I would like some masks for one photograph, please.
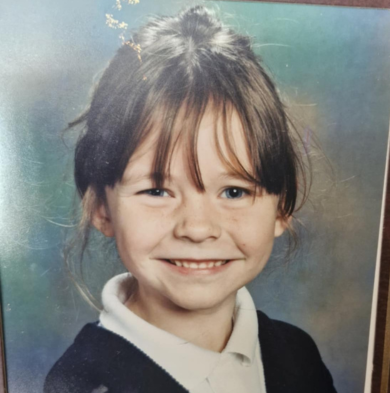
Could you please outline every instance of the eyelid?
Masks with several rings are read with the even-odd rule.
[[[224,190],[234,188],[239,189],[247,193],[253,193],[255,189],[255,187],[248,186],[244,186],[232,185],[233,186],[228,186],[224,188]]]

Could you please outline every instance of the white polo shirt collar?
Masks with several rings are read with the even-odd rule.
[[[258,339],[258,327],[256,311],[252,298],[245,287],[241,289],[237,293],[233,332],[224,350],[220,353],[212,351],[199,347],[165,331],[147,322],[128,309],[125,304],[129,296],[128,290],[131,279],[131,274],[125,273],[114,277],[105,285],[102,295],[103,310],[100,316],[100,324],[105,328],[123,337],[134,345],[167,371],[170,375],[188,390],[198,385],[210,375],[224,354],[233,353],[241,356],[244,365],[254,362]]]

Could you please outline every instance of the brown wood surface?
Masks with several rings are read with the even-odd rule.
[[[0,303],[0,393],[7,393],[7,388],[6,390],[7,383],[5,375],[6,375],[5,368],[5,360],[4,339],[3,321],[2,312],[2,307]],[[0,288],[1,290],[1,286],[0,284]]]
[[[386,197],[384,225],[382,247],[378,300],[377,311],[377,321],[375,333],[374,364],[374,368],[372,380],[372,393],[390,393],[389,379],[390,363],[390,315],[389,311],[390,303],[389,299],[390,257],[390,180],[388,175],[387,192]]]
[[[4,337],[3,322],[2,307],[0,303],[0,393],[7,393],[6,368],[5,370],[6,363],[5,360]],[[0,288],[1,290],[1,286],[0,284]]]
[[[300,1],[292,0],[220,0],[223,1],[234,1],[257,2],[267,2],[286,3],[290,3],[320,5],[345,6],[348,7],[357,7],[380,8],[390,8],[390,0],[298,0]]]

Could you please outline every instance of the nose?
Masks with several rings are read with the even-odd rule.
[[[199,194],[194,197],[186,199],[181,205],[177,212],[177,221],[174,230],[174,236],[179,239],[190,241],[196,243],[200,243],[205,241],[218,239],[221,234],[220,222],[215,208],[207,201],[207,197],[203,194]]]

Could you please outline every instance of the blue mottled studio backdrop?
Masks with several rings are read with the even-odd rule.
[[[389,121],[390,85],[390,12],[386,10],[358,9],[242,2],[206,2],[212,6],[217,6],[224,20],[241,31],[256,37],[256,50],[273,76],[290,111],[300,124],[306,144],[311,147],[315,134],[325,154],[313,149],[314,179],[311,198],[299,215],[301,225],[297,226],[301,239],[299,251],[287,261],[283,256],[283,239],[277,242],[274,254],[265,272],[249,286],[257,305],[272,317],[288,321],[308,331],[316,341],[340,392],[362,393],[364,389],[373,288],[379,230]],[[120,45],[119,31],[106,26],[106,13],[134,28],[143,23],[150,14],[173,14],[193,1],[165,0],[142,0],[137,4],[124,4],[120,12],[113,8],[115,0],[4,0],[0,6],[0,215],[1,292],[4,322],[7,376],[10,393],[41,392],[45,374],[86,322],[96,320],[98,314],[87,305],[75,289],[64,268],[61,252],[66,231],[71,230],[70,211],[75,196],[71,173],[72,136],[62,137],[61,130],[85,108],[93,81]],[[104,281],[121,268],[107,260],[89,264],[86,274],[94,293],[98,294]]]

